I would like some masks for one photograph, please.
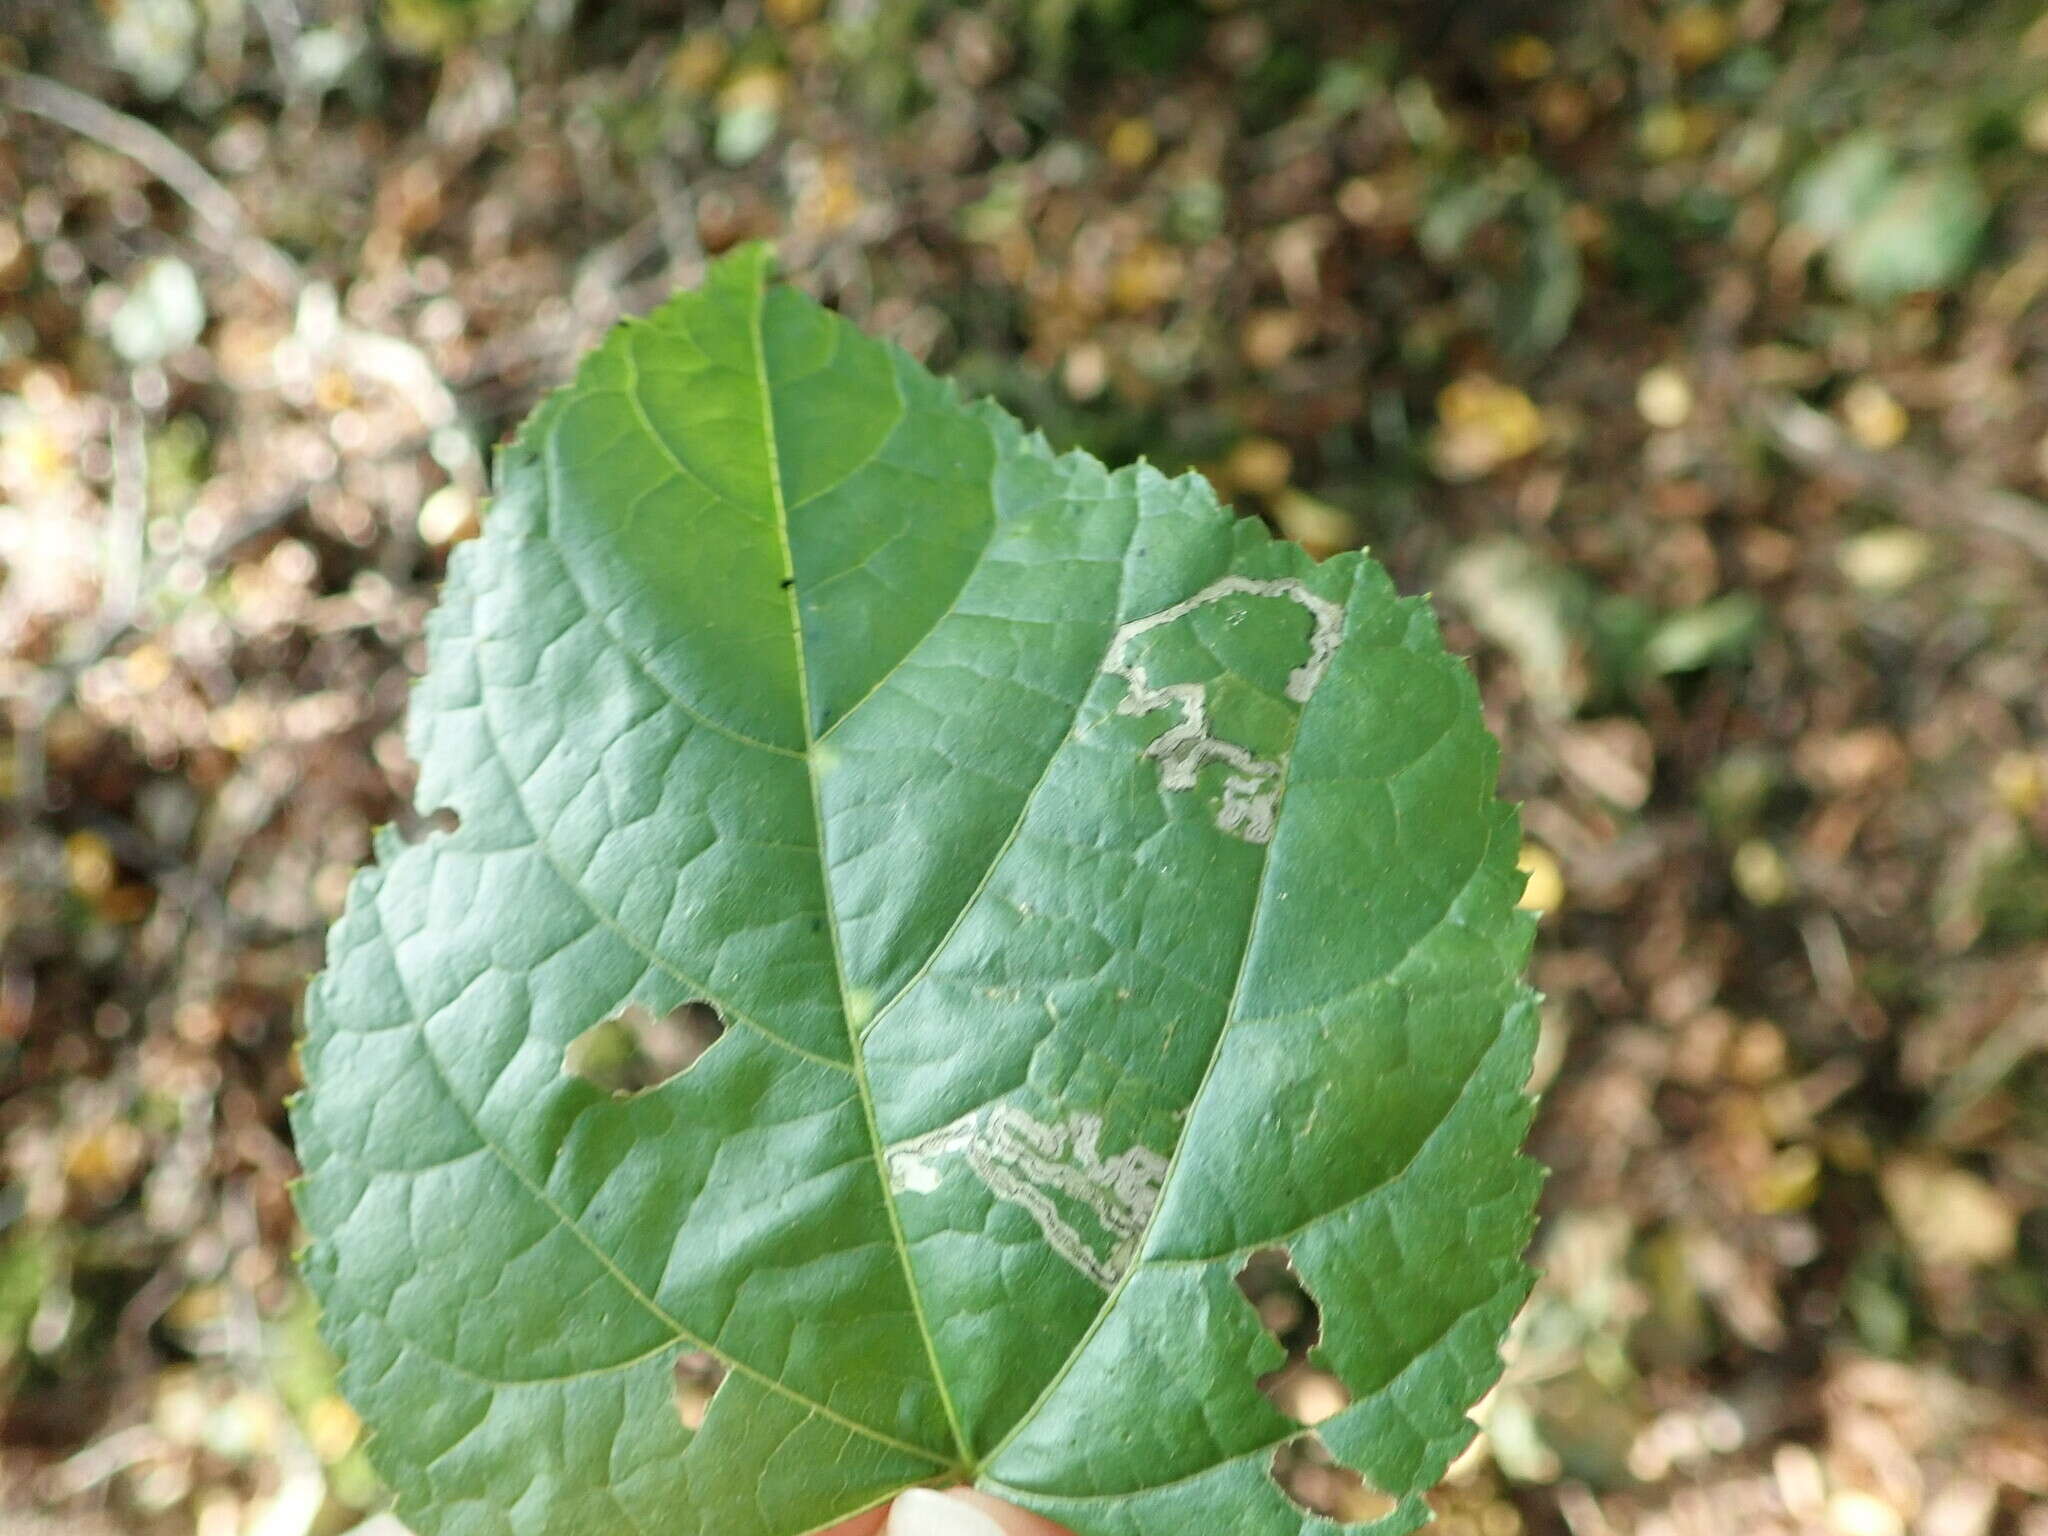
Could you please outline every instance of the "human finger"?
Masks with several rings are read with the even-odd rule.
[[[873,1510],[832,1527],[820,1536],[1072,1536],[1064,1528],[1006,1502],[969,1489],[945,1490],[911,1489],[886,1509]]]

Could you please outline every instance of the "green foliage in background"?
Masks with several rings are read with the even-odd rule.
[[[1390,1499],[1385,1532],[1421,1524],[1521,1299],[1537,1169],[1520,1156],[1535,1028],[1513,813],[1494,799],[1496,756],[1471,682],[1426,611],[1361,554],[1321,563],[1220,508],[1205,482],[1065,456],[767,276],[767,257],[748,249],[644,322],[621,327],[507,449],[485,536],[457,556],[410,721],[423,806],[454,808],[460,827],[409,846],[390,833],[355,888],[311,997],[306,1096],[295,1108],[311,1278],[380,1469],[419,1531],[798,1536],[918,1484],[971,1480],[1096,1536],[1323,1530],[1272,1479],[1275,1453],[1309,1440],[1258,1388],[1284,1355],[1234,1281],[1253,1252],[1283,1247],[1325,1318],[1314,1360],[1351,1394],[1319,1439]],[[619,1096],[564,1068],[572,1044],[623,1010],[654,1017],[696,1002],[718,1010],[724,1035],[665,1084]],[[711,1357],[729,1373],[697,1426],[676,1409],[673,1378]]]
[[[445,53],[468,41],[509,31],[518,25],[533,8],[533,0],[383,0],[379,17],[389,39],[412,52],[435,55]]]
[[[1957,156],[1915,168],[1904,167],[1892,142],[1880,133],[1863,133],[1846,138],[1808,167],[1791,189],[1789,211],[1794,223],[1810,232],[1827,250],[1830,276],[1844,292],[1867,302],[1883,302],[1918,292],[1946,290],[1970,272],[1991,215],[1990,202],[1969,165]]]

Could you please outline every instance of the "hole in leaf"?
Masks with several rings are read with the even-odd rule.
[[[401,809],[394,822],[401,838],[407,845],[417,845],[435,836],[453,833],[460,827],[460,815],[451,807],[443,806],[421,816],[409,808]]]
[[[1342,1410],[1351,1400],[1348,1392],[1334,1375],[1311,1364],[1306,1356],[1321,1339],[1320,1309],[1284,1249],[1275,1247],[1255,1251],[1240,1270],[1236,1281],[1266,1328],[1289,1355],[1281,1367],[1259,1379],[1260,1390],[1284,1415],[1310,1427]]]
[[[674,1361],[674,1397],[678,1416],[684,1427],[694,1433],[702,1427],[712,1399],[727,1373],[723,1365],[712,1355],[702,1352],[685,1352]]]
[[[1317,1434],[1309,1432],[1290,1440],[1276,1448],[1270,1471],[1276,1483],[1291,1501],[1307,1511],[1343,1524],[1365,1524],[1381,1519],[1398,1508],[1398,1500],[1372,1487],[1358,1472],[1335,1461]]]
[[[1288,1352],[1284,1364],[1259,1379],[1259,1389],[1280,1412],[1306,1428],[1324,1422],[1350,1405],[1352,1397],[1339,1378],[1309,1361],[1309,1354],[1321,1340],[1321,1311],[1285,1249],[1276,1247],[1255,1251],[1237,1273],[1237,1284],[1276,1341]],[[1396,1509],[1398,1501],[1372,1487],[1358,1472],[1337,1462],[1313,1429],[1276,1447],[1270,1474],[1289,1499],[1307,1511],[1343,1523],[1366,1523],[1381,1518]]]
[[[657,1017],[640,1004],[630,1003],[618,1013],[584,1031],[565,1050],[563,1070],[617,1096],[630,1096],[661,1086],[692,1066],[724,1033],[724,1023],[715,1010],[704,1002],[693,1000]]]
[[[1263,1325],[1291,1355],[1304,1353],[1320,1339],[1320,1311],[1294,1268],[1290,1253],[1285,1248],[1271,1247],[1254,1251],[1237,1272],[1236,1284],[1258,1314]]]

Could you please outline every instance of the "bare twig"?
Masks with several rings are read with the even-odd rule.
[[[259,1505],[247,1529],[259,1536],[306,1536],[315,1526],[328,1498],[325,1472],[303,1429],[289,1413],[279,1414],[275,1458],[281,1477],[279,1484]],[[261,1309],[251,1289],[230,1271],[222,1336],[224,1357],[245,1390],[277,1400],[277,1387],[267,1353]],[[247,1187],[239,1187],[222,1203],[221,1220],[224,1235],[236,1252],[259,1251],[264,1243],[261,1228]]]
[[[697,235],[697,224],[694,200],[688,188],[663,157],[655,155],[646,158],[643,167],[644,182],[655,207],[658,227],[669,258],[666,276],[670,284],[679,285],[696,281],[702,270],[705,254]]]
[[[217,253],[253,275],[283,301],[297,304],[296,325],[301,341],[410,400],[428,433],[458,420],[459,403],[419,348],[402,337],[371,331],[343,320],[334,290],[322,284],[308,285],[293,259],[253,229],[238,199],[195,159],[155,128],[56,81],[29,73],[0,71],[0,107],[40,117],[132,160],[178,195],[196,214],[202,238]],[[116,493],[109,554],[124,552],[131,534],[139,551],[141,509],[126,505],[141,494],[139,473],[132,467],[141,443],[139,418],[130,413],[116,418]],[[70,679],[106,652],[126,633],[137,603],[139,572],[113,565],[100,630],[67,670]],[[257,511],[205,554],[217,561],[296,510],[301,498],[296,490],[285,502]],[[282,14],[297,15],[287,3]]]
[[[280,77],[289,82],[293,74],[293,53],[304,27],[294,0],[256,0],[254,7],[260,23],[263,27]]]
[[[2036,559],[2048,565],[2048,507],[2006,488],[1974,482],[1959,475],[1947,475],[1922,456],[1904,449],[1877,451],[1860,447],[1827,415],[1786,394],[1771,392],[1756,397],[1751,414],[1779,450],[1800,467],[1849,483],[1863,493],[1891,501],[1906,518],[1934,531],[1953,531],[1958,525],[2017,544]]]
[[[115,406],[112,413],[111,452],[113,470],[102,564],[104,575],[99,623],[105,632],[118,633],[130,625],[141,599],[144,571],[145,529],[148,507],[148,473],[147,446],[142,412],[125,401]]]
[[[213,244],[279,296],[290,299],[301,284],[297,267],[284,252],[252,231],[239,201],[195,159],[157,129],[57,82],[27,73],[0,73],[0,105],[51,121],[134,161],[183,199],[211,232]]]
[[[2048,1050],[2048,1003],[2037,1001],[2013,1011],[1977,1045],[1966,1061],[1939,1086],[1926,1113],[1925,1124],[1930,1135],[1940,1139],[2008,1078],[2034,1052]]]
[[[1854,969],[1839,923],[1831,911],[1815,910],[1801,920],[1799,931],[1821,1001],[1838,1012],[1846,1010],[1854,997],[1855,987]]]
[[[106,1482],[123,1471],[161,1453],[165,1441],[154,1425],[138,1424],[115,1432],[89,1445],[49,1470],[45,1476],[51,1495],[60,1498],[84,1493]]]

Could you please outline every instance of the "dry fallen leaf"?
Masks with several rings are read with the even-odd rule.
[[[1543,446],[1548,433],[1541,411],[1524,391],[1483,374],[1470,374],[1444,387],[1438,398],[1439,423],[1431,440],[1431,459],[1440,477],[1455,482],[1479,479]]]
[[[2017,1238],[2017,1214],[2011,1202],[1994,1186],[1973,1173],[1927,1154],[1899,1153],[1886,1160],[1880,1172],[1880,1189],[1898,1230],[1916,1259],[1928,1268],[1990,1266],[2012,1258]]]

